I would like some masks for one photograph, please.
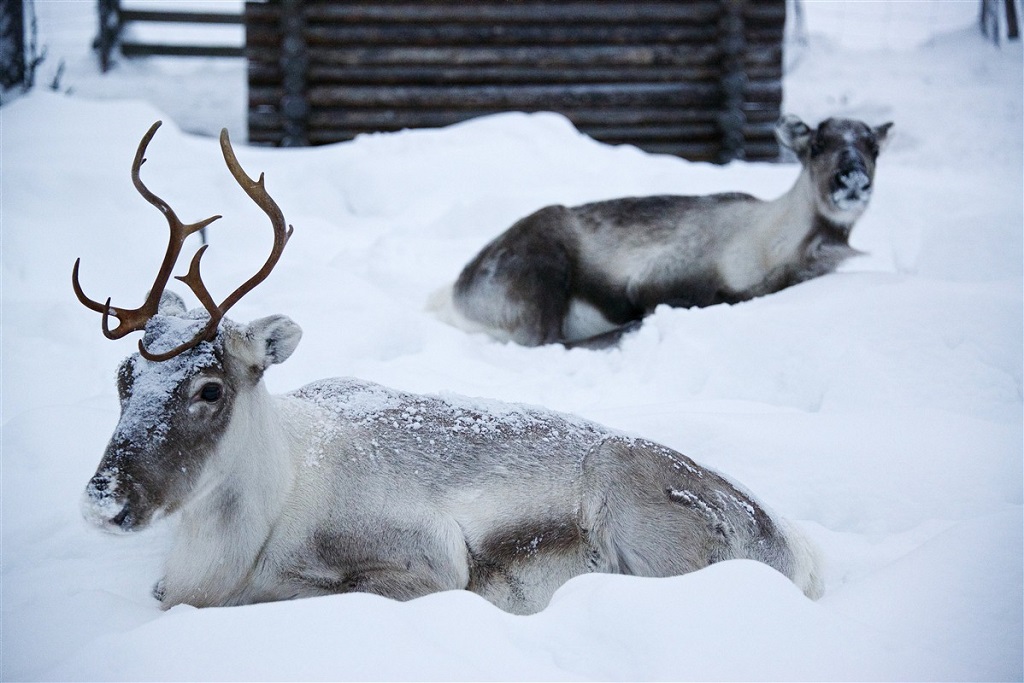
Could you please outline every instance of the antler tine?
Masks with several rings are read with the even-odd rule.
[[[270,255],[259,271],[234,291],[219,305],[221,316],[245,295],[266,278],[275,266],[294,228],[290,225],[286,226],[282,210],[266,191],[264,183],[264,174],[262,173],[257,181],[252,180],[241,167],[235,155],[226,128],[221,130],[220,139],[222,151],[226,164],[236,181],[246,193],[270,218],[274,234],[274,244]]]
[[[186,238],[219,218],[219,214],[193,224],[183,224],[166,202],[149,190],[141,180],[140,169],[145,160],[144,156],[149,143],[163,122],[157,121],[150,128],[139,143],[132,166],[132,181],[138,192],[164,215],[168,223],[170,233],[168,246],[162,263],[146,301],[137,309],[128,309],[110,306],[110,298],[104,305],[87,298],[79,285],[78,275],[80,259],[76,261],[72,275],[72,283],[76,294],[81,303],[91,309],[103,314],[103,333],[107,338],[118,339],[132,332],[142,330],[148,321],[157,313],[159,302]],[[118,319],[118,326],[111,331],[108,321],[111,314]]]
[[[73,267],[72,278],[72,283],[75,294],[81,303],[92,310],[100,313],[107,314],[110,309],[110,298],[107,299],[106,305],[93,301],[85,295],[80,285],[78,276],[81,258],[77,258]]]
[[[112,314],[117,318],[122,312],[111,306],[111,298],[108,297],[104,305],[87,298],[80,286],[78,275],[81,260],[79,257],[74,264],[72,276],[72,284],[76,295],[80,302],[87,307],[102,314],[102,323],[101,328],[106,338],[115,339],[125,335],[128,331],[121,332],[120,327],[111,332],[109,325],[109,318]]]

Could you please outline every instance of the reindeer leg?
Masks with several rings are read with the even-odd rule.
[[[713,471],[704,469],[685,456],[666,447],[645,440],[610,437],[585,457],[584,476],[592,485],[587,489],[595,492],[592,500],[583,500],[583,522],[612,571],[643,576],[666,576],[684,574],[727,559],[751,559],[766,563],[795,581],[813,599],[821,594],[819,559],[813,545],[785,522],[770,515],[756,500]]]
[[[594,350],[600,350],[614,347],[621,341],[624,336],[640,329],[643,320],[635,320],[620,326],[612,330],[580,340],[563,342],[564,346],[569,349],[576,348],[584,348]]]

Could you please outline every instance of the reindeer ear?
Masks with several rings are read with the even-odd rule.
[[[182,317],[187,314],[187,308],[182,298],[174,292],[166,289],[161,295],[158,306],[158,313],[167,316]]]
[[[271,365],[281,363],[288,359],[299,343],[302,333],[301,329],[296,323],[286,316],[282,315],[274,315],[253,321],[246,326],[243,331],[243,337],[250,346],[257,362],[262,361],[262,368],[265,369]]]
[[[780,144],[791,149],[799,156],[808,148],[813,130],[798,117],[789,113],[780,119],[776,126],[775,133]]]
[[[894,124],[891,121],[874,128],[873,132],[876,138],[877,143],[880,149],[884,148],[887,142],[889,131]]]

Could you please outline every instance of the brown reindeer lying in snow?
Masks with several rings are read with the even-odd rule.
[[[462,328],[530,346],[553,343],[599,347],[614,343],[660,303],[689,308],[744,301],[834,271],[842,261],[858,253],[847,244],[851,229],[867,207],[871,194],[876,160],[892,123],[872,128],[859,120],[827,119],[814,130],[792,115],[781,119],[775,133],[782,144],[794,151],[804,166],[791,190],[770,202],[740,192],[701,196],[656,196],[607,200],[575,207],[547,206],[517,222],[488,245],[465,267],[452,288],[438,293],[430,304],[441,317]]]

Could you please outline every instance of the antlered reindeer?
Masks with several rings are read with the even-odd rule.
[[[551,205],[520,220],[489,244],[465,267],[450,291],[441,291],[431,304],[445,320],[470,331],[484,331],[498,339],[530,346],[551,343],[597,347],[613,344],[659,304],[687,307],[740,302],[834,271],[842,261],[859,253],[848,245],[850,231],[869,203],[877,156],[892,123],[873,128],[857,120],[829,119],[812,129],[795,116],[785,116],[775,130],[780,143],[794,151],[804,167],[791,190],[771,202],[738,192],[703,196],[656,196],[608,200],[574,207]]]
[[[200,277],[201,249],[183,279],[204,305],[188,312],[179,297],[163,291],[184,239],[208,221],[186,225],[140,182],[139,169],[157,123],[142,140],[131,173],[139,191],[168,218],[171,238],[163,266],[144,306],[130,311],[87,299],[79,285],[77,261],[72,281],[83,304],[104,315],[103,332],[113,339],[136,330],[145,331],[137,353],[127,358],[116,373],[122,416],[83,498],[84,515],[105,529],[127,532],[143,528],[158,514],[179,511],[180,519],[162,580],[154,591],[165,609],[181,602],[197,606],[232,605],[354,591],[368,592],[401,600],[449,589],[470,589],[510,612],[529,613],[542,609],[560,584],[586,571],[667,577],[731,558],[753,558],[778,569],[814,598],[822,592],[817,553],[798,530],[770,514],[744,490],[671,449],[547,410],[480,400],[414,395],[355,379],[324,379],[285,395],[270,395],[261,379],[269,366],[287,360],[302,335],[294,321],[279,314],[239,325],[224,317],[225,311],[271,272],[291,231],[261,180],[253,182],[238,165],[225,130],[220,139],[226,163],[240,185],[272,220],[276,244],[263,269],[220,304],[216,304]]]

